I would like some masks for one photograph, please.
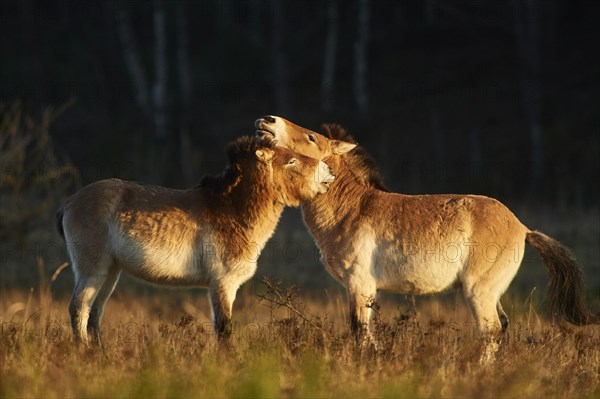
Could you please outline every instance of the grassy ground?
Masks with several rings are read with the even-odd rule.
[[[511,326],[494,363],[483,366],[478,364],[480,343],[463,300],[456,295],[418,300],[416,317],[408,304],[382,296],[376,324],[377,336],[384,349],[380,352],[357,350],[347,332],[346,303],[342,292],[290,292],[286,286],[269,290],[258,284],[255,293],[243,289],[235,307],[234,339],[235,353],[225,354],[215,350],[214,340],[210,331],[208,303],[201,291],[158,291],[149,294],[135,295],[118,290],[108,303],[104,321],[103,347],[94,349],[79,348],[72,342],[68,325],[67,298],[53,299],[46,285],[31,291],[4,291],[0,300],[2,329],[0,333],[1,398],[42,397],[46,398],[97,397],[445,397],[485,398],[600,397],[600,326],[577,327],[554,324],[539,315],[531,298],[504,300]]]

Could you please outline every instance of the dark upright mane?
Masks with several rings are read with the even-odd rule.
[[[372,187],[382,191],[389,192],[384,183],[383,178],[373,158],[362,146],[358,145],[353,150],[345,154],[345,158],[351,163],[353,172],[361,183]],[[340,124],[322,124],[323,135],[331,139],[339,140],[355,144],[359,144]]]
[[[255,154],[256,150],[264,148],[271,149],[275,147],[274,141],[267,137],[256,138],[258,137],[248,135],[240,137],[228,144],[227,148],[228,164],[225,169],[220,175],[214,176],[204,176],[195,188],[207,189],[214,194],[221,194],[234,187],[240,180],[242,173],[242,165],[249,159],[255,159]]]

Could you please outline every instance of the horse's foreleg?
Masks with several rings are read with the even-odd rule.
[[[351,329],[355,337],[357,343],[362,346],[366,343],[373,342],[373,338],[371,330],[371,321],[376,295],[376,286],[374,282],[370,281],[359,281],[355,279],[351,279],[347,285],[347,292],[349,300],[350,310],[350,319]]]
[[[232,325],[231,321],[232,313],[232,307],[238,286],[216,286],[209,288],[209,299],[211,304],[213,325],[218,341],[227,340],[231,337],[232,331]]]

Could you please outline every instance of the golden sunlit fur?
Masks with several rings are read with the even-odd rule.
[[[176,190],[116,179],[102,180],[89,185],[67,199],[62,209],[57,214],[58,226],[66,241],[76,282],[70,308],[72,326],[75,338],[88,341],[88,330],[97,336],[104,307],[123,270],[141,279],[158,284],[208,287],[216,332],[222,337],[229,334],[232,304],[238,288],[254,274],[259,254],[273,232],[285,206],[295,206],[325,191],[333,178],[328,168],[323,162],[274,145],[270,140],[242,137],[231,143],[228,151],[229,165],[220,177],[205,177],[199,186],[188,190]]]
[[[372,304],[378,289],[417,295],[437,293],[454,286],[460,286],[481,331],[487,333],[495,333],[507,328],[508,320],[499,300],[516,274],[524,255],[526,241],[541,253],[551,275],[550,294],[554,312],[577,324],[585,324],[597,320],[585,306],[581,273],[569,251],[552,239],[523,225],[511,211],[495,199],[473,195],[405,195],[387,192],[371,158],[360,147],[343,155],[335,153],[342,140],[354,141],[337,125],[324,125],[327,137],[298,126],[280,117],[269,116],[256,120],[257,134],[274,138],[277,144],[306,155],[325,160],[337,176],[328,193],[302,205],[304,220],[321,251],[324,264],[333,277],[346,287],[350,303],[352,329],[359,337],[368,332]]]

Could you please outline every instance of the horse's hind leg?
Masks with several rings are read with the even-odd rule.
[[[485,364],[489,363],[494,360],[495,355],[499,348],[499,344],[497,338],[502,330],[501,323],[497,311],[497,300],[492,293],[491,287],[479,281],[472,285],[467,282],[463,282],[463,290],[466,300],[473,315],[476,321],[478,329],[481,335],[483,347],[483,351],[480,358],[480,363]]]
[[[88,276],[77,276],[77,280],[71,301],[70,300],[69,309],[73,333],[76,341],[88,343],[87,327],[92,304],[106,279],[106,274],[97,274]]]
[[[73,245],[69,247],[69,251],[75,276],[75,286],[69,306],[69,310],[74,339],[79,342],[89,343],[89,339],[87,330],[90,319],[90,314],[93,304],[108,276],[113,262],[111,252],[101,243],[106,243],[106,237],[100,234],[84,231],[89,237],[86,245]],[[73,235],[78,237],[77,230]]]
[[[503,334],[504,333],[505,333],[507,329],[509,324],[509,320],[507,315],[506,314],[503,309],[500,301],[498,300],[496,307],[497,312],[501,325]]]
[[[502,328],[496,307],[497,303],[487,292],[474,289],[472,290],[465,290],[465,296],[471,311],[476,321],[480,333],[485,334],[495,334],[500,332]]]
[[[87,329],[88,334],[99,343],[100,337],[100,325],[106,303],[112,294],[120,276],[121,270],[114,265],[109,271],[105,281],[92,304],[89,317]]]

